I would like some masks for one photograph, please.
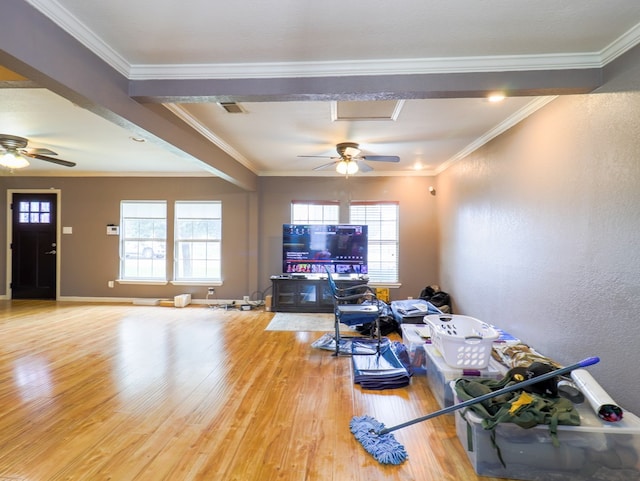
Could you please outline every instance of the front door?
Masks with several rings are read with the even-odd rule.
[[[12,235],[11,248],[12,264],[11,295],[12,299],[56,299],[56,286],[57,246],[56,242],[57,222],[57,194],[35,193],[14,193],[12,200]]]

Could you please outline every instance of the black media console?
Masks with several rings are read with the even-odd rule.
[[[318,275],[290,274],[291,275],[272,276],[272,309],[276,312],[333,312],[333,300],[326,276]],[[367,277],[348,275],[346,276],[334,276],[337,286],[343,288],[367,283]]]

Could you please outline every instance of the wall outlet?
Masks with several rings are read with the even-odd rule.
[[[110,280],[109,282],[108,280],[108,287],[110,288],[114,288],[114,281]]]
[[[215,288],[213,287],[209,287],[208,290],[208,295],[213,295],[215,292]]]
[[[246,295],[244,296],[243,297],[243,302],[245,303],[249,303],[250,299],[250,296]]]

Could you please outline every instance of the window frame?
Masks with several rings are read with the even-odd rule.
[[[349,206],[349,215],[351,224],[368,224],[368,275],[370,284],[389,285],[399,285],[399,234],[400,220],[399,201],[352,201]],[[385,219],[385,207],[394,207],[393,219]],[[392,262],[382,260],[382,256],[385,251],[390,253],[396,259]],[[380,260],[372,262],[372,254],[376,249],[380,254]],[[393,236],[377,237],[376,233],[383,235],[393,232]],[[395,229],[390,229],[388,224],[391,220],[394,224]],[[354,212],[355,209],[361,209],[363,212]],[[375,213],[376,208],[379,212]]]
[[[120,207],[119,265],[119,283],[134,283],[167,284],[167,269],[167,200],[121,200]],[[164,222],[164,236],[156,236],[157,230],[155,224],[152,228],[153,236],[149,237],[128,235],[128,227],[130,219],[146,220],[154,223],[159,220]],[[135,257],[130,257],[127,253],[127,245],[130,242],[158,244],[164,245],[164,252],[161,257],[153,254],[153,246],[151,257],[141,257],[139,244],[137,247]],[[136,204],[144,204],[163,207],[164,216],[154,217],[125,215],[125,208]],[[127,274],[130,263],[134,262],[139,273],[141,261],[148,262],[152,273],[158,271],[158,275],[133,275]]]
[[[173,284],[187,284],[191,285],[204,284],[214,284],[219,285],[222,281],[222,201],[218,200],[191,200],[187,201],[175,201],[174,206],[173,271]],[[204,250],[207,256],[203,259],[194,259],[195,262],[200,261],[205,263],[205,271],[209,272],[211,263],[213,272],[217,272],[217,276],[186,276],[180,273],[184,271],[180,263],[185,260],[180,254],[181,245],[187,242],[194,244],[205,244]],[[220,234],[215,238],[206,237],[200,238],[182,238],[181,235],[182,230],[179,224],[192,219],[197,219],[203,221],[213,221],[217,223],[217,232]],[[181,217],[179,206],[185,206],[187,205],[205,205],[215,206],[215,211],[213,216],[197,217]],[[208,257],[210,250],[206,244],[216,244],[218,248],[214,249],[218,256]]]
[[[340,224],[340,203],[337,201],[297,201],[295,200],[291,202],[291,209],[290,216],[292,224],[316,224],[323,225]],[[320,216],[310,216],[312,210],[318,211],[321,210]],[[335,218],[327,216],[335,209]],[[305,208],[307,212],[307,216],[302,215]]]

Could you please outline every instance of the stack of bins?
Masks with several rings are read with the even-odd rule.
[[[580,415],[581,426],[558,426],[558,446],[553,446],[548,424],[526,429],[511,423],[500,423],[493,431],[484,429],[478,416],[470,410],[455,411],[456,432],[461,444],[477,474],[483,476],[537,481],[544,480],[582,481],[587,480],[612,481],[635,481],[640,479],[640,418],[626,411],[622,420],[617,422],[607,422],[600,419],[586,402],[575,406]],[[504,465],[500,461],[495,445],[499,448]],[[452,382],[451,390],[456,392]]]
[[[425,364],[429,386],[434,396],[438,402],[441,408],[447,407],[453,405],[454,401],[454,394],[451,388],[450,382],[456,379],[466,377],[478,378],[501,379],[508,369],[493,359],[490,360],[487,367],[483,369],[463,369],[451,367],[445,360],[436,348],[430,344],[425,344],[424,349],[426,355],[425,360]]]
[[[412,324],[401,324],[402,342],[407,348],[409,355],[410,363],[414,375],[426,375],[426,358],[425,347],[429,334],[429,330],[426,325]]]

